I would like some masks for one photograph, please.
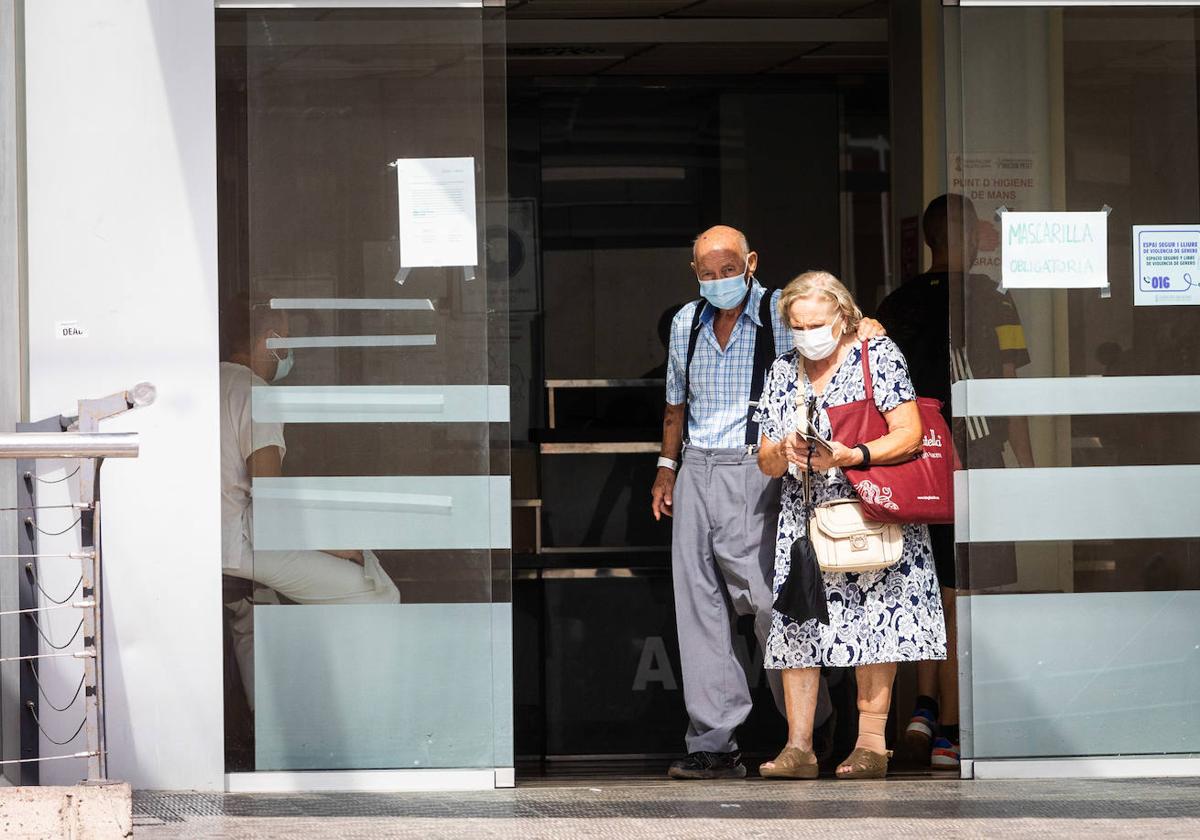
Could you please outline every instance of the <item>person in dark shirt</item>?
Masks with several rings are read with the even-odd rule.
[[[877,317],[904,353],[918,395],[940,399],[949,423],[951,381],[1015,377],[1017,369],[1030,362],[1022,325],[1013,299],[986,275],[969,273],[977,258],[979,219],[970,199],[950,193],[932,200],[923,216],[923,234],[933,256],[930,270],[904,283],[881,303]],[[966,580],[958,581],[953,527],[948,525],[929,527],[947,624],[948,652],[947,660],[918,663],[918,704],[906,733],[906,741],[913,753],[928,754],[934,767],[959,767],[958,696],[955,627],[955,591],[994,587],[1017,580],[1015,555],[1011,544],[971,546]],[[966,468],[1004,468],[1003,449],[1007,441],[1021,467],[1033,466],[1027,418],[966,417],[954,421],[955,439]]]

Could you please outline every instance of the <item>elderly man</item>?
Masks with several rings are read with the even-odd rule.
[[[779,290],[769,294],[755,277],[758,257],[739,230],[718,225],[694,240],[692,269],[698,279],[701,299],[684,306],[671,322],[662,449],[651,497],[654,517],[674,516],[672,555],[674,589],[686,708],[690,721],[686,737],[688,756],[670,765],[669,776],[678,779],[743,778],[746,774],[736,743],[736,731],[753,706],[746,674],[732,647],[737,616],[753,614],[760,647],[764,645],[771,625],[773,562],[781,484],[763,475],[757,466],[758,427],[752,420],[766,371],[777,356],[792,348],[792,333],[777,308]],[[827,692],[821,690],[815,722],[822,725],[831,710]],[[785,709],[777,671],[767,673],[778,709]],[[883,332],[877,322],[865,320],[858,333],[864,338]]]

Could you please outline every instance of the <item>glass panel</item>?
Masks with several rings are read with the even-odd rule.
[[[976,759],[1030,757],[1200,752],[1200,626],[1194,619],[1200,604],[1200,591],[987,596],[971,598],[963,613],[970,621],[973,726],[963,737],[973,738],[972,756]]]
[[[512,765],[509,420],[506,256],[488,243],[507,236],[503,75],[495,76],[503,10],[412,8],[217,13],[223,359],[222,378],[232,463],[245,485],[223,488],[244,509],[244,542],[224,564],[230,665],[227,669],[227,765],[230,770],[494,767]]]
[[[1195,698],[1200,666],[1188,617],[1197,607],[1195,484],[1200,455],[1195,384],[1200,371],[1200,308],[1137,298],[1141,268],[1133,250],[1135,226],[1200,225],[1200,148],[1196,110],[1200,92],[1196,8],[1030,8],[963,8],[946,12],[950,190],[968,195],[975,209],[951,216],[950,239],[971,273],[951,295],[955,433],[963,465],[957,529],[960,586],[987,595],[960,600],[965,685],[964,758],[1194,752],[1200,744]],[[1062,288],[1053,265],[1031,288],[1003,288],[1017,242],[1003,239],[1002,212],[1090,212],[1105,210],[1107,288]],[[1056,237],[1051,259],[1065,265],[1080,255],[1069,235]]]
[[[486,767],[493,766],[493,625],[508,626],[510,613],[508,604],[475,603],[292,607],[259,605],[255,610],[256,762],[257,770]],[[434,637],[454,640],[454,656],[430,655]]]

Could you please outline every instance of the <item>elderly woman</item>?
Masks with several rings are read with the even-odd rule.
[[[945,658],[946,637],[938,583],[926,526],[905,524],[902,558],[895,565],[869,573],[823,573],[830,624],[811,619],[799,624],[775,610],[765,654],[765,667],[782,670],[789,731],[787,744],[776,759],[761,766],[760,774],[770,778],[816,778],[818,771],[812,744],[813,717],[821,666],[856,667],[859,719],[856,747],[836,771],[839,779],[884,778],[889,758],[884,732],[897,662]],[[774,588],[777,594],[788,575],[793,541],[806,534],[802,473],[809,461],[808,444],[795,433],[805,427],[808,411],[818,433],[828,441],[833,438],[826,408],[866,399],[861,361],[862,347],[855,332],[862,314],[841,282],[827,272],[808,272],[786,286],[777,305],[793,329],[795,349],[778,358],[769,373],[757,415],[762,434],[758,463],[766,475],[784,478],[775,560]],[[903,354],[889,338],[874,338],[867,342],[874,400],[887,422],[888,433],[877,440],[833,442],[831,454],[817,448],[811,455],[811,504],[856,497],[844,470],[854,469],[868,459],[873,466],[904,462],[920,450],[923,429]]]

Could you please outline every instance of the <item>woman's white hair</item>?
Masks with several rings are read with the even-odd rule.
[[[779,312],[787,322],[791,307],[797,300],[815,297],[823,297],[835,303],[845,322],[844,330],[848,333],[854,333],[863,317],[863,313],[857,305],[849,291],[837,277],[827,271],[808,271],[794,278],[783,290],[778,303]]]

